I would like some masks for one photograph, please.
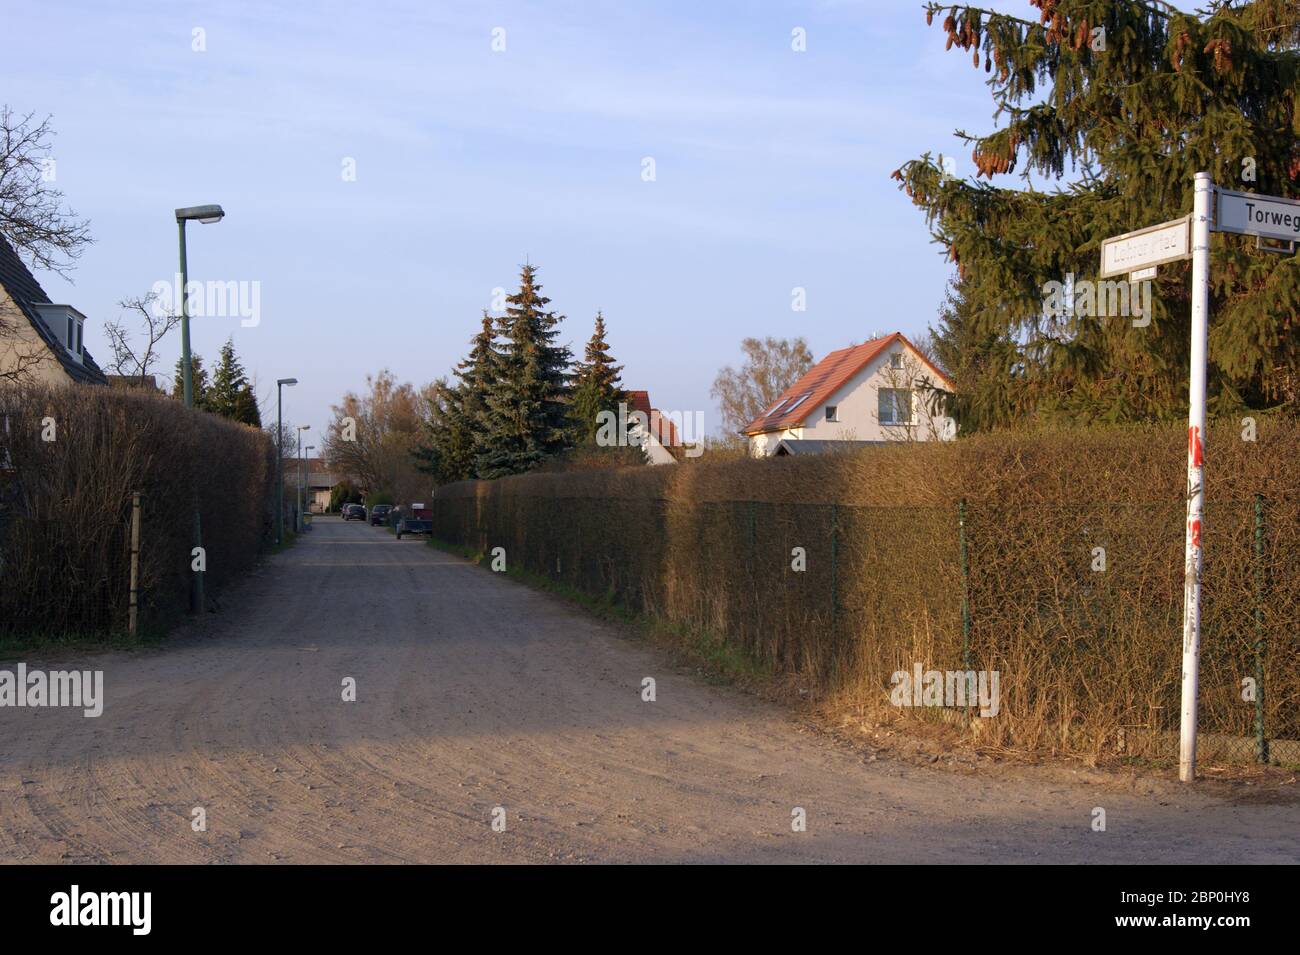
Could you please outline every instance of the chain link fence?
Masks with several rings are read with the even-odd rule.
[[[1184,512],[1181,502],[1061,505],[955,501],[948,506],[910,507],[543,495],[440,493],[434,499],[435,537],[486,555],[501,546],[509,566],[726,640],[777,673],[797,674],[822,693],[870,706],[887,705],[893,675],[914,669],[999,672],[1002,716],[981,727],[981,743],[1026,750],[1165,759],[1177,756],[1182,631]],[[1259,497],[1207,505],[1199,727],[1202,762],[1270,761],[1300,765],[1300,573],[1296,506],[1276,507]]]

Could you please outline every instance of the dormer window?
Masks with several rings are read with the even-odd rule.
[[[80,359],[83,355],[83,320],[69,313],[66,317],[66,333],[64,343],[70,353]]]
[[[32,306],[39,316],[49,335],[65,348],[66,352],[79,364],[84,358],[84,326],[85,316],[71,306],[46,303],[34,303]]]

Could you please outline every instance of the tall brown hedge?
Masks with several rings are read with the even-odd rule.
[[[446,486],[435,494],[435,522],[440,537],[485,552],[502,545],[513,564],[735,643],[758,660],[849,706],[887,711],[891,674],[913,668],[999,670],[1003,714],[970,724],[984,746],[1097,755],[1169,755],[1178,724],[1183,587],[1185,432],[1176,426],[975,437],[953,443],[884,446],[846,454],[558,475],[542,474]],[[1208,442],[1201,717],[1206,749],[1214,756],[1254,758],[1256,707],[1243,698],[1243,679],[1264,676],[1262,716],[1274,753],[1299,762],[1300,703],[1300,427],[1261,421],[1257,441],[1242,441],[1239,422],[1217,423]],[[968,572],[963,576],[959,511],[963,501]],[[791,570],[794,547],[807,551],[807,571]],[[1105,571],[1094,570],[1095,548],[1105,549]],[[934,719],[933,712],[911,711],[900,715]]]
[[[0,633],[92,637],[126,629],[129,591],[129,530],[133,492],[143,494],[140,560],[141,627],[161,624],[188,608],[193,504],[200,507],[208,593],[212,594],[253,564],[271,526],[270,495],[274,482],[274,447],[265,432],[193,410],[168,397],[85,387],[28,388],[0,392]]]

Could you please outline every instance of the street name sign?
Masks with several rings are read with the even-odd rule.
[[[1138,271],[1170,262],[1191,258],[1190,215],[1178,219],[1104,240],[1102,245],[1100,278],[1105,278]]]
[[[1214,231],[1237,233],[1290,242],[1300,240],[1300,201],[1221,189],[1217,189],[1217,204]]]

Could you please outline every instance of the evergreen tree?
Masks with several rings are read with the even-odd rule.
[[[572,438],[568,404],[569,383],[567,369],[572,355],[567,348],[555,345],[562,317],[544,308],[551,301],[541,294],[542,286],[536,282],[536,267],[528,263],[522,269],[519,291],[507,298],[508,308],[497,326],[497,335],[503,341],[493,377],[485,383],[483,407],[478,414],[474,434],[477,475],[486,479],[529,470],[568,447]]]
[[[493,319],[484,311],[480,333],[471,339],[472,351],[456,368],[457,383],[450,384],[444,380],[435,381],[431,416],[425,423],[423,440],[413,453],[422,472],[432,474],[441,484],[477,477],[475,434],[485,410],[485,393],[489,382],[495,378],[500,357],[495,345],[495,328]]]
[[[626,394],[621,387],[620,374],[622,366],[614,364],[606,338],[606,330],[602,312],[597,313],[593,334],[586,346],[583,360],[576,365],[574,374],[571,418],[578,441],[582,443],[590,443],[598,429],[598,413],[608,410],[617,413],[619,403],[626,400]]]
[[[957,269],[964,311],[948,343],[971,354],[953,358],[970,424],[983,429],[1050,417],[1110,421],[1178,419],[1186,413],[1190,326],[1190,262],[1162,265],[1152,291],[1149,324],[1134,325],[1131,317],[1098,317],[1078,308],[1046,309],[1050,284],[1097,282],[1102,239],[1186,215],[1191,210],[1195,172],[1208,170],[1221,187],[1292,197],[1300,195],[1300,57],[1300,2],[1293,0],[1213,1],[1197,15],[1148,0],[1030,0],[1040,13],[1038,23],[970,6],[927,5],[927,20],[941,23],[949,42],[982,66],[1003,128],[983,136],[956,135],[973,146],[976,181],[953,178],[926,154],[893,174],[920,209]],[[1293,328],[1300,300],[1300,259],[1261,253],[1252,238],[1218,233],[1212,237],[1209,378],[1212,410],[1222,413],[1279,406],[1300,411],[1300,339]],[[1024,188],[993,186],[993,178],[1021,169]]]
[[[261,427],[260,412],[243,368],[234,352],[232,339],[228,339],[221,349],[219,363],[214,371],[212,383],[206,394],[206,409],[241,423]]]
[[[932,359],[954,382],[954,391],[948,392],[937,389],[939,402],[932,410],[954,418],[961,434],[995,429],[1014,419],[1025,402],[1022,392],[1025,386],[1023,362],[1017,344],[1007,336],[986,330],[979,330],[961,281],[951,281],[940,308],[938,326],[931,329]]]
[[[208,410],[208,397],[209,387],[207,371],[203,367],[201,356],[191,351],[191,368],[193,407],[202,410]],[[183,359],[179,356],[175,368],[172,396],[179,400],[183,399]]]

